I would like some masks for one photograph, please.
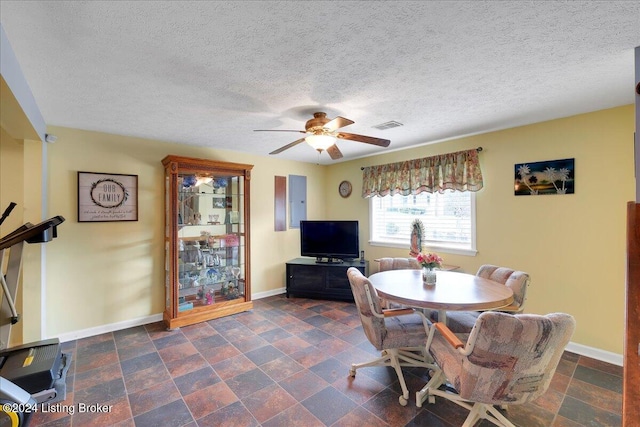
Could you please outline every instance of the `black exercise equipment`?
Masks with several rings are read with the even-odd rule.
[[[66,377],[71,361],[70,354],[62,353],[59,339],[50,339],[22,345],[8,349],[11,327],[21,319],[16,309],[15,302],[22,264],[23,243],[46,243],[57,237],[57,228],[65,219],[61,216],[55,216],[36,225],[26,223],[0,239],[0,266],[7,265],[6,275],[0,274],[0,283],[2,291],[0,295],[0,427],[26,427],[37,404],[60,401],[66,399]],[[12,201],[0,218],[1,225],[16,205]]]

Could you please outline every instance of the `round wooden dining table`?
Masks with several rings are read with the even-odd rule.
[[[446,312],[455,310],[470,311],[497,309],[513,303],[513,293],[510,288],[500,283],[474,275],[464,273],[436,270],[437,279],[435,285],[423,285],[421,270],[388,270],[372,274],[368,278],[381,298],[390,301],[413,307],[438,310],[439,314],[438,320],[446,324]]]

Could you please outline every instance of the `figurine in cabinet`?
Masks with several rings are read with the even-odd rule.
[[[209,305],[213,304],[214,300],[214,290],[210,288],[206,295],[206,304]]]

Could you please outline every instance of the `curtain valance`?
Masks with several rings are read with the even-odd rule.
[[[397,195],[414,195],[424,192],[442,192],[447,189],[477,192],[483,187],[483,180],[478,157],[478,149],[468,150],[394,163],[365,167],[363,169],[363,190],[362,194],[364,198],[376,196]]]

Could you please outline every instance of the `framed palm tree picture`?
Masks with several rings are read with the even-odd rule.
[[[514,176],[514,192],[515,196],[526,195],[570,194],[575,192],[575,166],[574,158],[556,160],[515,164]]]

